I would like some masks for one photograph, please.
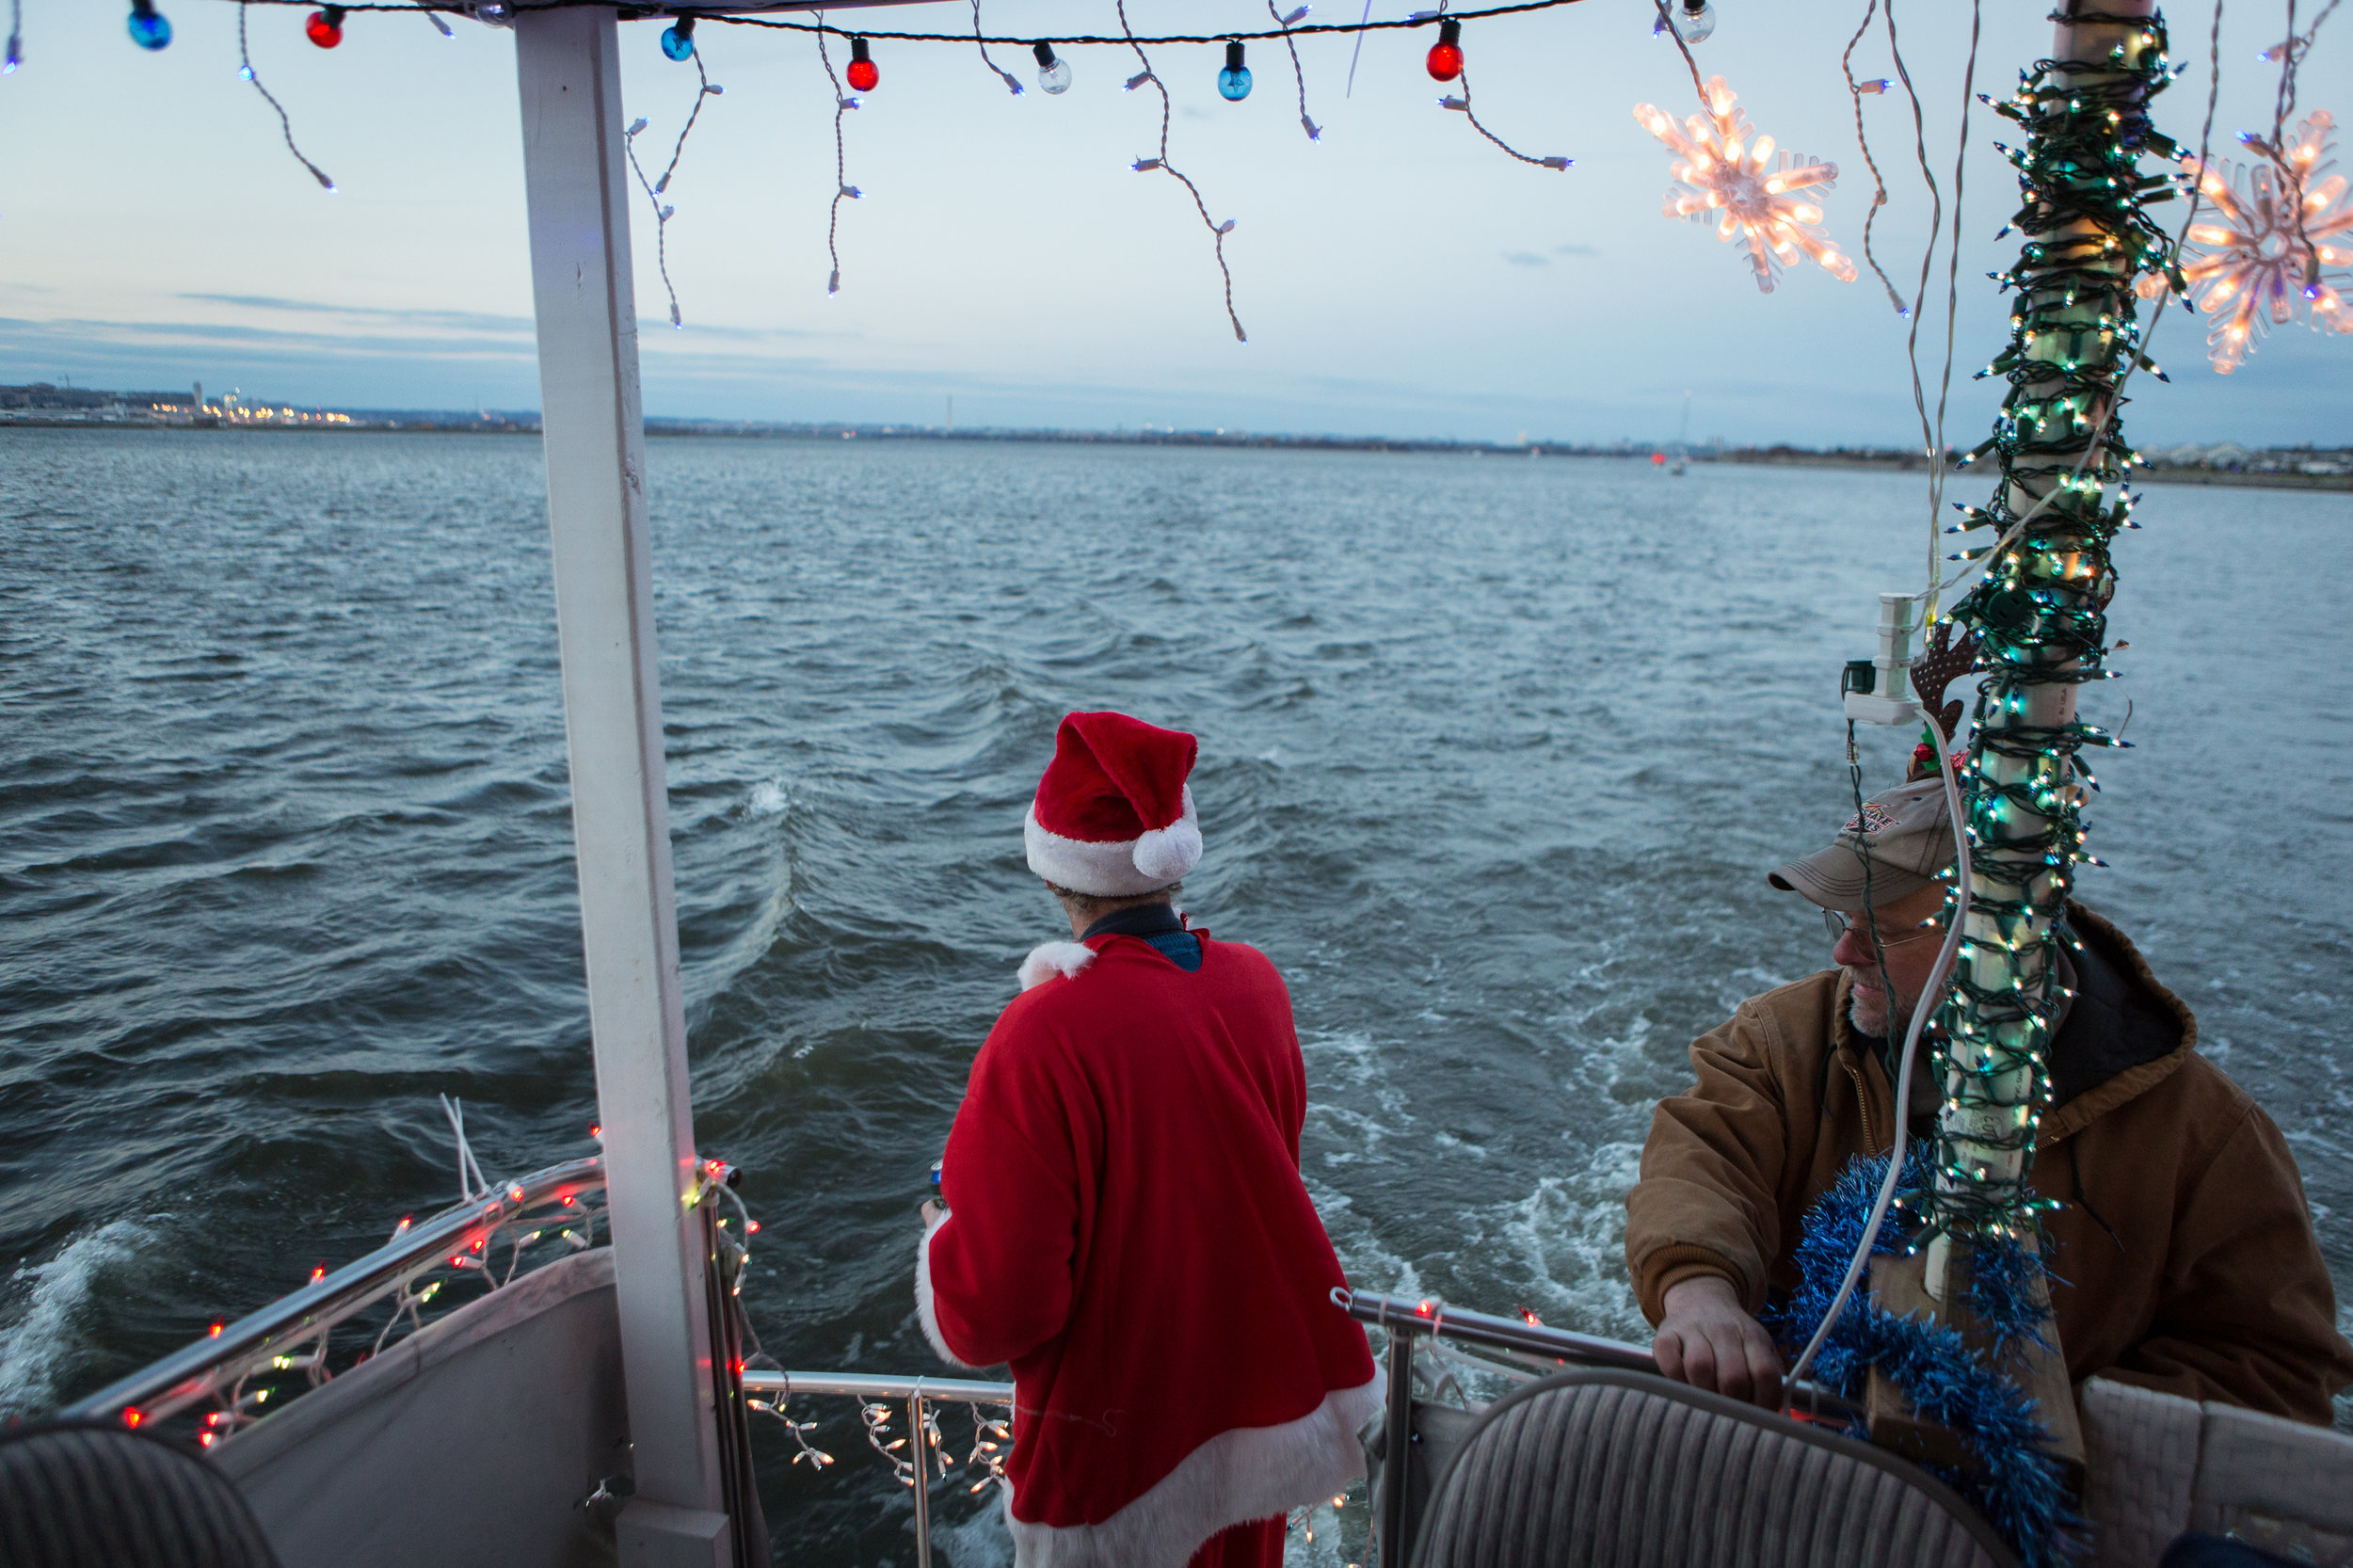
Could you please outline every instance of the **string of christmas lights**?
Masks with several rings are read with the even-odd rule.
[[[1538,156],[1523,153],[1505,142],[1479,120],[1472,106],[1466,63],[1457,63],[1456,77],[1461,88],[1460,96],[1449,95],[1439,101],[1442,107],[1462,112],[1479,134],[1513,159],[1536,167],[1563,171],[1572,167],[1576,160],[1563,156]]]
[[[1018,79],[997,65],[988,55],[986,41],[982,35],[980,0],[970,0],[973,24],[972,36],[983,63],[1000,78],[1008,89],[1010,95],[1019,97],[1024,90]]]
[[[840,293],[841,269],[838,247],[839,210],[841,200],[861,199],[863,192],[846,182],[844,115],[860,106],[857,100],[844,93],[842,84],[833,70],[824,32],[819,32],[816,39],[820,58],[833,89],[836,106],[834,118],[837,187],[828,206],[827,246],[831,265],[826,293],[829,296]]]
[[[1225,307],[1238,343],[1249,341],[1234,306],[1232,275],[1224,251],[1225,239],[1236,227],[1234,218],[1219,222],[1211,217],[1195,182],[1169,163],[1169,134],[1174,103],[1165,86],[1153,72],[1142,41],[1129,33],[1129,42],[1142,69],[1125,84],[1129,91],[1147,84],[1160,95],[1162,106],[1157,155],[1135,160],[1132,166],[1137,172],[1162,171],[1179,182],[1189,193],[1200,217],[1212,235],[1215,257],[1224,280]],[[1115,8],[1124,30],[1128,27],[1124,0],[1115,0]]]
[[[1282,36],[1291,62],[1296,87],[1301,126],[1311,142],[1321,141],[1321,131],[1309,115],[1305,88],[1304,71],[1295,40],[1291,34],[1291,25],[1306,16],[1312,8],[1303,4],[1287,14],[1278,10],[1274,0],[1266,0],[1268,11],[1283,30]]]
[[[333,193],[336,189],[334,183],[327,173],[302,152],[292,135],[290,119],[283,106],[260,80],[250,61],[248,35],[248,0],[240,0],[238,14],[238,43],[240,58],[240,76],[253,87],[278,116],[286,148],[327,192]],[[164,38],[168,41],[168,23],[164,23]]]
[[[10,25],[4,55],[0,55],[0,75],[12,74],[22,63],[22,0],[10,0]]]
[[[2076,863],[2089,860],[2081,806],[2094,780],[2077,755],[2082,746],[2121,743],[2074,716],[2073,687],[2105,678],[2105,606],[2115,588],[2107,544],[2130,520],[2130,492],[2106,500],[2130,457],[2120,443],[2121,383],[2143,356],[2132,282],[2141,271],[2169,268],[2170,245],[2143,209],[2169,196],[2167,180],[2138,173],[2142,153],[2178,154],[2149,121],[2148,100],[2172,79],[2162,20],[2079,9],[2063,18],[2103,57],[2040,60],[1998,112],[2028,131],[2025,148],[2004,149],[2018,170],[2024,200],[2013,226],[2027,237],[2002,287],[2018,291],[2011,343],[1991,369],[2011,382],[1990,445],[2000,456],[2003,478],[1988,506],[1965,509],[1961,530],[2001,529],[1982,578],[1951,615],[1979,634],[1982,682],[1962,784],[1975,875],[1965,911],[1960,961],[1939,1017],[1945,1029],[1936,1062],[1948,1092],[1939,1121],[1936,1184],[1929,1197],[1929,1289],[1941,1293],[1946,1244],[2027,1240],[2050,1203],[2027,1192],[2036,1130],[2049,1093],[2045,1052],[2066,998],[2057,977],[2061,925]]]
[[[649,182],[635,152],[635,138],[648,128],[648,121],[642,116],[632,122],[624,136],[630,165],[654,213],[657,223],[657,264],[668,298],[670,325],[682,329],[682,319],[676,290],[666,267],[666,227],[675,213],[675,206],[663,201],[677,170],[687,140],[708,98],[723,94],[724,88],[711,83],[698,49],[692,44],[691,26],[686,36],[688,56],[697,69],[698,86],[695,103],[680,133],[668,164],[658,181]],[[669,34],[665,34],[664,46],[667,54]]]
[[[1880,0],[1867,0],[1865,14],[1842,53],[1840,65],[1852,101],[1857,144],[1875,183],[1874,197],[1866,211],[1861,246],[1865,262],[1881,284],[1892,306],[1900,316],[1910,311],[1874,254],[1873,231],[1880,209],[1887,203],[1886,182],[1869,148],[1862,101],[1865,95],[1883,95],[1891,84],[1884,78],[1859,81],[1852,72],[1852,56],[1876,17]]]

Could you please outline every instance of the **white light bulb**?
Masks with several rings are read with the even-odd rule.
[[[1704,41],[1712,35],[1716,25],[1716,13],[1712,3],[1705,0],[1695,8],[1679,4],[1673,13],[1673,24],[1676,33],[1685,42],[1694,44]]]

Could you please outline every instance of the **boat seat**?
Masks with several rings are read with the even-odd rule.
[[[8,1568],[279,1568],[279,1562],[255,1517],[233,1483],[187,1451],[110,1424],[76,1422],[29,1426],[0,1432],[0,1563]]]
[[[1417,1568],[2016,1568],[2015,1560],[1986,1522],[1952,1491],[1896,1456],[1738,1402],[1644,1373],[1578,1369],[1517,1389],[1487,1409],[1440,1480],[1413,1560]]]
[[[2089,1568],[2154,1568],[2170,1542],[2185,1531],[2232,1536],[2287,1560],[2331,1564],[2353,1560],[2353,1438],[2325,1429],[2214,1402],[2195,1400],[2104,1378],[2091,1378],[2080,1385],[2077,1399],[2088,1455],[2083,1510],[2094,1527]]]

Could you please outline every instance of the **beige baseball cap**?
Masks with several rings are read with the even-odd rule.
[[[1776,888],[1798,892],[1825,908],[1854,914],[1866,907],[1864,849],[1867,846],[1869,860],[1869,905],[1886,904],[1929,886],[1958,855],[1941,778],[1927,778],[1886,791],[1865,801],[1862,814],[1846,824],[1833,844],[1771,872],[1768,880]]]

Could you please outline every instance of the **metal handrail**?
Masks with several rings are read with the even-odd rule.
[[[601,1158],[594,1156],[548,1167],[506,1183],[492,1196],[469,1200],[400,1230],[389,1243],[143,1368],[66,1407],[60,1414],[71,1418],[119,1420],[133,1427],[171,1416],[262,1368],[290,1348],[320,1337],[331,1328],[439,1266],[454,1253],[461,1257],[530,1209],[603,1190],[605,1182]]]
[[[785,1400],[795,1394],[849,1396],[872,1399],[922,1399],[951,1402],[1014,1404],[1015,1385],[1009,1382],[989,1382],[920,1376],[910,1377],[809,1371],[744,1369],[741,1378],[745,1393]]]
[[[1400,1336],[1433,1336],[1547,1361],[1659,1374],[1657,1361],[1650,1351],[1640,1346],[1531,1322],[1463,1309],[1432,1300],[1404,1298],[1336,1288],[1331,1298],[1355,1320]],[[1812,1382],[1795,1384],[1788,1404],[1807,1415],[1854,1419],[1860,1413],[1851,1401]]]
[[[848,1396],[873,1401],[904,1400],[913,1451],[911,1461],[898,1461],[879,1440],[888,1428],[868,1412],[869,1441],[897,1466],[903,1482],[912,1487],[917,1563],[928,1566],[933,1560],[930,1546],[930,1469],[936,1459],[944,1476],[947,1457],[934,1454],[940,1442],[936,1426],[926,1419],[926,1406],[933,1402],[1014,1405],[1014,1384],[946,1378],[756,1369],[747,1368],[740,1375],[745,1397],[764,1396],[774,1402],[765,1407],[792,1426],[782,1406],[794,1394]],[[976,1457],[985,1443],[976,1430]],[[991,1473],[1002,1477],[1000,1464],[992,1461]]]

